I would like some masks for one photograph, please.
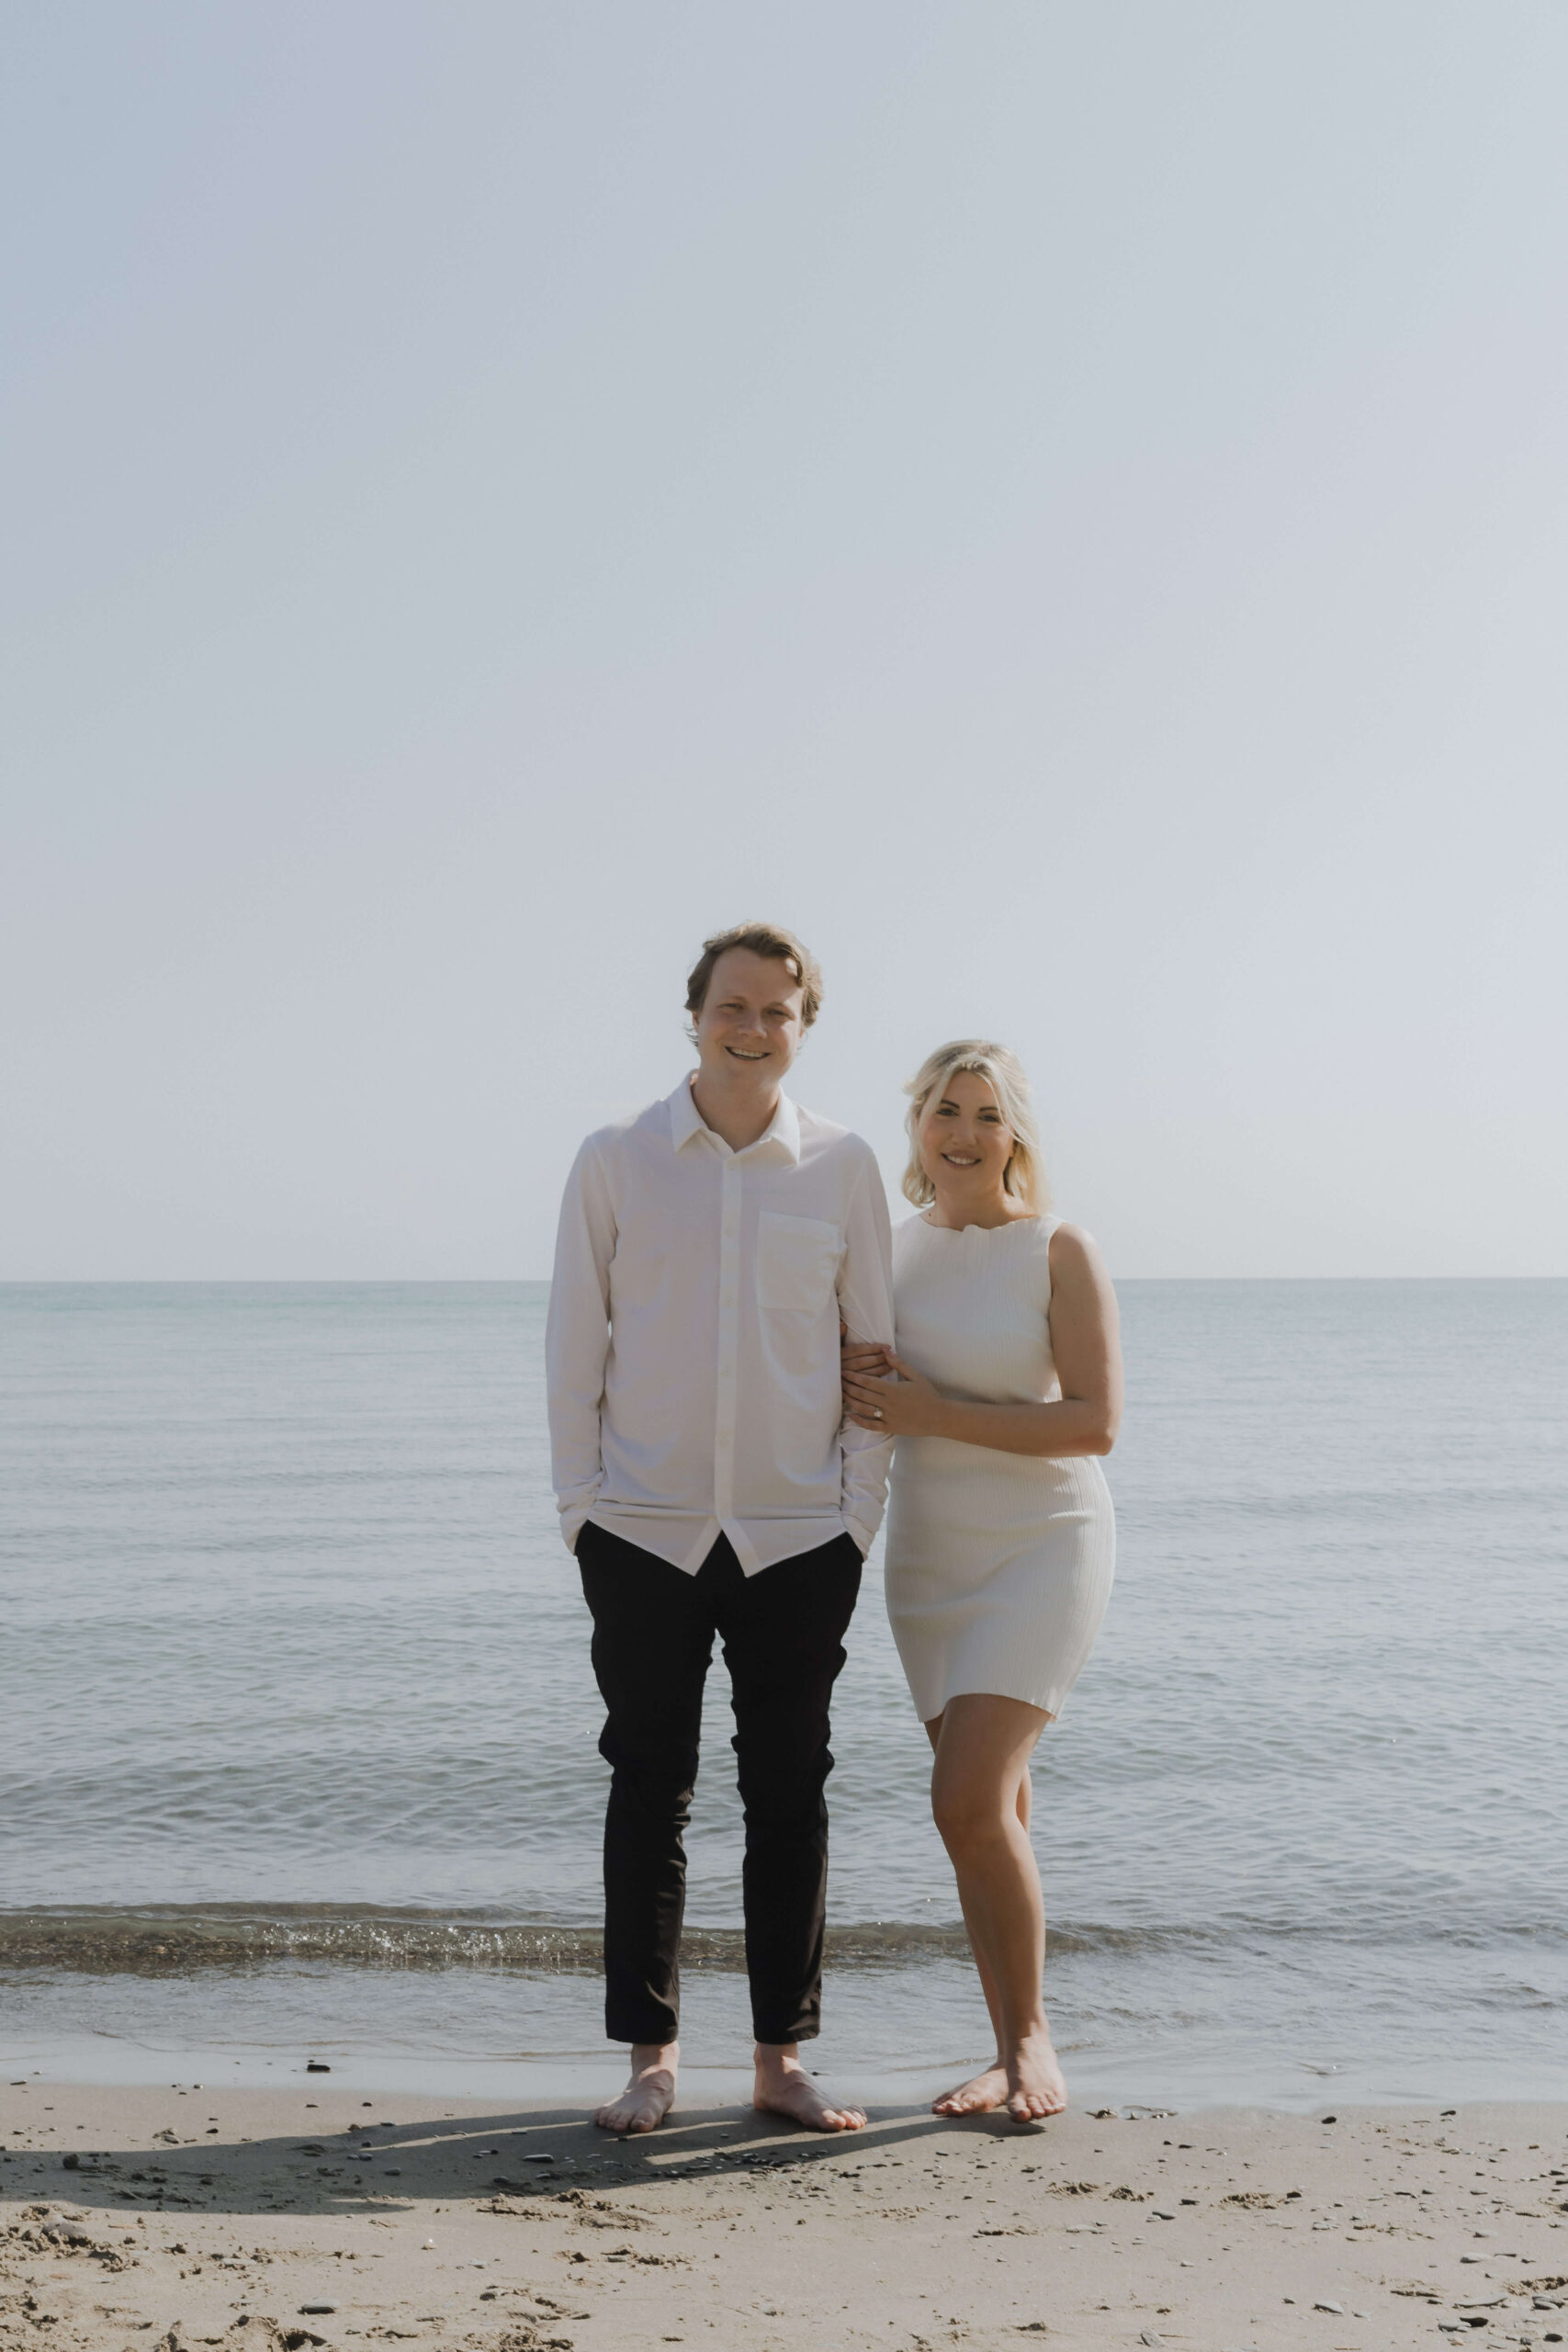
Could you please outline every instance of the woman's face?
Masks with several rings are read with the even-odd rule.
[[[1015,1137],[1003,1116],[989,1081],[976,1071],[958,1071],[929,1097],[919,1124],[918,1140],[921,1167],[939,1194],[989,1195],[1002,1192],[1004,1175],[1014,1148]]]

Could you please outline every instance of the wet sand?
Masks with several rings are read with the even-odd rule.
[[[175,2351],[409,2342],[485,2352],[639,2352],[643,2346],[972,2347],[977,2352],[1042,2339],[1083,2346],[1312,2346],[1315,2352],[1438,2344],[1443,2334],[1552,2346],[1568,2339],[1568,2108],[1543,2106],[1325,2109],[1310,2120],[1252,2110],[1067,2115],[1028,2133],[991,2117],[955,2126],[919,2109],[876,2109],[865,2132],[828,2141],[734,2109],[683,2109],[649,2139],[610,2144],[576,2113],[336,2091],[325,2075],[280,2091],[0,2086],[0,2345]]]

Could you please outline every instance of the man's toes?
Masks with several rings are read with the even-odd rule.
[[[643,2104],[619,2100],[596,2110],[594,2120],[599,2127],[622,2136],[653,2130],[660,2116]]]

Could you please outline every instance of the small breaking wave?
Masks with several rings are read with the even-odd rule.
[[[602,1962],[602,1934],[596,1926],[499,1914],[363,1905],[211,1904],[40,1908],[0,1913],[0,1972],[51,1971],[95,1974],[185,1975],[213,1971],[246,1972],[283,1964],[336,1965],[370,1970],[479,1970],[523,1974],[597,1973]],[[1150,1955],[1179,1949],[1214,1952],[1301,1939],[1303,1929],[1276,1921],[1154,1926],[1053,1922],[1048,1938],[1053,1953]],[[829,1927],[826,1955],[836,1966],[872,1970],[968,1957],[968,1939],[961,1921],[869,1921]],[[741,1929],[687,1925],[682,1947],[685,1969],[741,1972],[746,1964]],[[1362,1924],[1359,1934],[1318,1930],[1312,1940],[1398,1946],[1432,1940],[1432,1925],[1389,1918]],[[1542,1923],[1505,1927],[1494,1921],[1472,1938],[1451,1922],[1438,1940],[1534,1945],[1568,1943],[1568,1932]]]

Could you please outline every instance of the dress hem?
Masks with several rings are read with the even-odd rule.
[[[981,1695],[1006,1698],[1037,1708],[1052,1721],[1058,1720],[1069,1694],[1064,1691],[1040,1696],[1033,1690],[1000,1690],[988,1685],[950,1690],[928,1714],[911,1691],[911,1697],[919,1720],[923,1724],[928,1724],[942,1713],[951,1701],[960,1696]]]

